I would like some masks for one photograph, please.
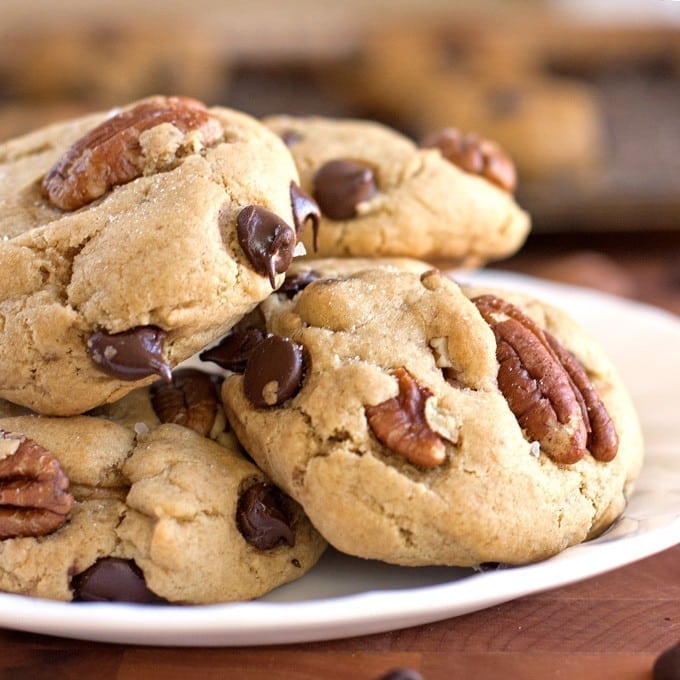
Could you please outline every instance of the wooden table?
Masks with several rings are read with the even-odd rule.
[[[417,669],[425,680],[520,678],[526,679],[633,680],[650,679],[653,662],[662,650],[680,641],[680,544],[673,548],[623,568],[569,586],[537,594],[457,618],[403,630],[345,640],[283,646],[240,648],[165,648],[92,643],[10,631],[0,629],[0,678],[34,680],[68,678],[181,679],[242,678],[253,680],[288,678],[295,680],[374,680],[395,666]],[[611,253],[633,278],[637,297],[680,313],[680,276],[676,276],[678,248],[665,245],[642,252],[638,244],[628,253]],[[541,245],[526,248],[521,256],[506,263],[507,268],[532,273],[544,262]]]

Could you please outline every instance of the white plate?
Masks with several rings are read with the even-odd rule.
[[[680,374],[680,319],[659,310],[591,292],[504,273],[486,271],[464,276],[466,282],[486,283],[527,290],[568,310],[605,348],[622,373],[640,413],[646,441],[647,456],[642,475],[623,517],[612,529],[595,541],[572,547],[554,558],[529,566],[478,573],[471,570],[448,568],[404,568],[355,559],[330,550],[309,574],[258,601],[213,606],[163,607],[117,604],[79,604],[54,602],[0,593],[0,626],[73,638],[123,643],[184,646],[257,645],[332,639],[386,631],[461,615],[529,594],[571,583],[624,565],[680,543],[680,393],[676,385]]]

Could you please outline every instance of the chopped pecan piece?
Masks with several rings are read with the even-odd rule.
[[[189,139],[194,139],[197,134],[205,147],[223,138],[222,124],[199,101],[184,97],[155,97],[144,101],[132,108],[121,112],[106,120],[79,139],[64,153],[43,179],[42,186],[43,193],[52,204],[64,210],[75,210],[103,195],[113,187],[127,183],[142,175],[144,170],[144,156],[140,142],[140,134],[163,123],[170,123]]]
[[[5,455],[0,461],[0,540],[17,537],[40,536],[50,534],[64,524],[73,505],[73,498],[68,491],[69,481],[56,458],[36,442],[21,435],[6,433],[0,429],[0,444]]]
[[[434,147],[440,150],[443,157],[466,172],[482,176],[511,194],[515,191],[517,183],[516,169],[512,160],[496,143],[473,134],[463,134],[455,128],[447,128],[431,133],[421,140],[420,146],[426,148]]]
[[[498,384],[512,411],[529,438],[540,443],[542,449],[558,464],[572,464],[581,459],[589,449],[594,458],[604,461],[611,460],[616,454],[618,442],[612,421],[584,369],[575,357],[566,351],[554,337],[544,331],[517,307],[493,295],[483,295],[473,300],[483,317],[491,327],[496,337],[499,367]]]
[[[375,405],[365,407],[365,412],[370,428],[378,440],[386,447],[404,458],[413,464],[431,468],[441,465],[446,457],[445,445],[441,436],[431,429],[426,419],[425,406],[432,393],[429,389],[420,386],[405,368],[401,367],[394,370],[393,374],[398,382],[399,392],[397,396]]]
[[[193,369],[181,369],[172,373],[172,383],[159,381],[151,387],[151,399],[153,407],[161,422],[178,424],[189,428],[204,436],[208,436],[212,429],[216,418],[218,402],[216,386],[211,376],[201,371]]]

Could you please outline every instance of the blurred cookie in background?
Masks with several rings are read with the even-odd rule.
[[[367,36],[354,56],[336,70],[337,83],[360,108],[379,118],[383,118],[415,137],[446,126],[457,126],[494,139],[514,158],[520,178],[544,178],[567,173],[589,173],[600,164],[603,146],[599,106],[595,89],[574,79],[542,73],[535,65],[535,57],[520,38],[524,33],[503,33],[484,25],[463,23],[440,29],[429,26],[389,26]]]
[[[103,107],[157,93],[179,93],[213,102],[226,90],[229,70],[216,53],[212,42],[178,25],[112,24],[94,24],[78,26],[69,31],[35,28],[6,37],[0,46],[0,90],[6,98],[32,103],[41,103],[58,101],[91,102]]]
[[[0,142],[6,141],[30,132],[42,127],[84,115],[94,110],[85,104],[76,102],[59,102],[39,105],[31,103],[17,102],[0,103]]]

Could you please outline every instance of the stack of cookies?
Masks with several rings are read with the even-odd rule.
[[[0,300],[0,590],[62,600],[210,603],[254,598],[311,570],[327,545],[358,557],[405,565],[477,566],[490,562],[520,564],[540,560],[602,532],[621,514],[642,462],[638,420],[621,380],[601,349],[561,311],[519,293],[461,287],[433,265],[468,268],[508,256],[522,246],[530,220],[512,197],[516,179],[512,160],[493,142],[449,128],[429,135],[418,145],[390,128],[367,121],[279,116],[263,120],[184,97],[156,97],[46,128],[0,145],[0,261],[4,264]]]

